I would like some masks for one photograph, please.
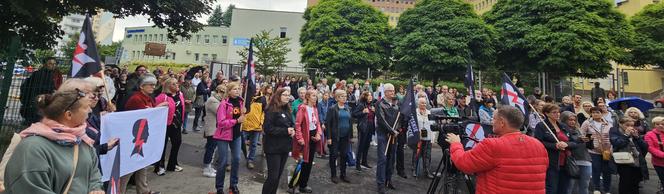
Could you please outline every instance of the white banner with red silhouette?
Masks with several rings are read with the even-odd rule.
[[[119,138],[121,154],[120,159],[120,176],[123,176],[148,166],[160,160],[163,150],[165,141],[168,109],[167,107],[159,107],[139,110],[109,113],[101,117],[101,137],[100,139],[102,144],[113,138]],[[116,153],[115,149],[109,150],[107,154],[99,156],[102,169],[102,181],[109,181]]]

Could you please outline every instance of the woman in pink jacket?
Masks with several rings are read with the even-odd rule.
[[[240,88],[239,84],[235,82],[232,82],[227,85],[227,92],[228,98],[221,102],[217,110],[217,128],[213,136],[217,143],[219,159],[215,183],[217,193],[223,193],[225,174],[224,166],[227,162],[228,150],[231,149],[231,172],[229,193],[239,194],[238,186],[238,170],[241,151],[241,130],[240,132],[241,123],[245,121],[244,111],[245,113],[244,101],[240,96]]]
[[[655,127],[654,129],[648,132],[645,136],[645,140],[648,145],[648,151],[652,157],[652,163],[659,178],[661,185],[664,185],[664,147],[662,143],[664,138],[664,117],[659,116],[654,118],[653,118],[652,122]]]
[[[295,124],[295,138],[293,139],[292,156],[299,160],[300,159],[304,160],[302,167],[302,173],[299,182],[299,189],[300,193],[312,193],[312,189],[307,186],[316,149],[322,147],[317,145],[321,143],[322,130],[320,119],[317,109],[317,91],[313,89],[306,91],[304,98],[304,102],[298,108]]]
[[[163,152],[162,153],[160,161],[156,163],[154,172],[160,176],[165,175],[166,171],[182,172],[183,168],[179,166],[177,160],[179,149],[182,143],[182,137],[181,133],[184,119],[185,105],[184,96],[179,90],[178,80],[175,78],[170,78],[165,81],[164,85],[163,92],[154,99],[157,104],[167,102],[168,106],[167,130],[166,135],[166,139]],[[165,158],[166,145],[169,139],[170,139],[172,146],[168,161],[168,165],[165,166]]]

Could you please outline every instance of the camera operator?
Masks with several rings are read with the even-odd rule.
[[[523,113],[517,108],[510,106],[503,106],[494,112],[492,121],[494,132],[498,137],[496,138],[486,138],[469,151],[465,152],[459,136],[454,134],[447,134],[446,141],[450,143],[450,153],[453,162],[458,169],[467,174],[477,173],[477,194],[490,193],[545,193],[545,180],[548,163],[548,157],[547,152],[543,145],[537,139],[520,133],[519,128],[523,125],[524,119]]]

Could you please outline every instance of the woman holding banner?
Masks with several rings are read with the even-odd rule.
[[[22,140],[16,147],[6,167],[5,178],[6,193],[93,193],[97,194],[102,193],[101,175],[97,165],[98,161],[93,145],[95,141],[85,134],[86,120],[91,111],[90,106],[91,101],[88,93],[76,88],[73,90],[57,91],[52,94],[38,95],[36,104],[43,119],[39,122],[35,123],[20,133]]]
[[[291,117],[290,107],[288,104],[290,100],[290,91],[283,87],[277,90],[270,99],[270,101],[265,112],[265,119],[263,125],[264,134],[263,141],[263,150],[266,156],[267,168],[267,176],[262,189],[262,194],[275,194],[279,185],[279,181],[292,146],[292,137],[294,134],[294,123]]]

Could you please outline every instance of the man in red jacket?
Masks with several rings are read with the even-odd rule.
[[[517,193],[534,194],[545,193],[545,182],[546,172],[548,165],[548,157],[547,152],[542,144],[536,139],[520,133],[519,129],[523,125],[524,119],[523,113],[517,108],[510,106],[503,106],[494,112],[493,119],[493,129],[498,138],[487,138],[478,144],[471,150],[465,152],[458,135],[452,134],[447,134],[447,141],[451,144],[450,149],[451,158],[456,167],[464,173],[477,175],[477,181],[476,186],[477,194],[492,193],[508,193],[513,194]]]

